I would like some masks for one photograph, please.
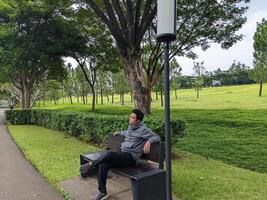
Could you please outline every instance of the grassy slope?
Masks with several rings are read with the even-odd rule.
[[[233,200],[246,199],[258,199],[263,200],[267,195],[267,175],[253,172],[224,164],[218,161],[210,160],[192,154],[182,153],[182,160],[175,160],[173,163],[173,190],[176,195],[184,200],[207,199],[229,199]],[[79,158],[79,154],[84,152],[95,151],[95,147],[83,143],[71,137],[67,137],[58,132],[34,126],[17,126],[11,125],[7,127],[15,141],[21,148],[26,156],[37,168],[53,185],[57,185],[61,181],[74,177],[78,175]]]
[[[263,89],[263,93],[262,97],[258,97],[258,84],[253,85],[231,86],[224,87],[208,88],[203,88],[200,92],[200,97],[197,101],[196,96],[196,92],[192,89],[182,89],[177,91],[178,99],[176,100],[174,95],[174,91],[171,92],[171,108],[196,109],[241,109],[248,110],[267,109],[267,94],[265,93],[265,89],[266,85],[264,83]],[[153,98],[152,106],[153,110],[161,109],[160,100],[156,100],[155,94],[152,94],[152,100]],[[132,107],[132,103],[130,101],[130,96],[126,94],[125,99],[125,107]],[[52,103],[45,105],[54,109],[57,108],[61,109],[63,107],[70,105],[70,103],[63,105],[56,106]],[[116,94],[114,102],[115,105],[119,105],[119,96]],[[104,98],[104,104],[112,104],[107,102],[107,98]],[[83,107],[89,110],[91,106],[89,105]],[[91,97],[89,97],[88,102],[91,104]],[[76,104],[77,99],[73,97],[73,100]],[[41,104],[37,103],[37,106],[43,106],[42,102]],[[101,111],[101,106],[97,106]],[[62,104],[62,99],[59,103]]]
[[[267,173],[267,143],[267,96],[264,92],[265,87],[264,85],[262,98],[257,96],[258,90],[258,85],[245,85],[241,86],[235,86],[212,88],[205,88],[201,91],[199,100],[196,100],[195,90],[191,89],[178,91],[179,100],[174,100],[174,92],[172,93],[171,110],[172,117],[177,117],[185,119],[188,123],[188,135],[183,139],[179,145],[181,149],[210,158],[219,159],[227,163],[248,169]],[[114,114],[123,114],[127,115],[132,107],[129,96],[126,96],[126,106],[121,106],[117,103],[113,105],[107,102],[103,105],[97,105],[97,113]],[[66,103],[57,105],[50,104],[45,108],[53,109],[68,110],[80,112],[89,112],[90,105],[77,104],[71,105]],[[153,112],[155,114],[163,116],[164,109],[160,106],[160,102],[154,100],[152,104]],[[117,95],[114,101],[119,102]]]

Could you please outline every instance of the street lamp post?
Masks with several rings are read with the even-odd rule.
[[[166,200],[172,200],[172,194],[171,165],[171,152],[170,129],[170,95],[169,90],[170,92],[169,69],[169,48],[170,42],[176,39],[176,0],[157,0],[157,40],[165,43],[164,50],[164,65],[165,97],[165,141],[166,147],[165,145],[166,163]]]

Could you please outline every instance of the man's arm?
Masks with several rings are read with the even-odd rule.
[[[160,136],[152,131],[148,128],[145,128],[141,136],[143,138],[146,140],[151,143],[155,142],[159,142],[160,140]]]
[[[126,130],[122,131],[113,133],[113,136],[115,136],[119,134],[125,136],[126,138],[128,131]]]
[[[121,130],[120,135],[122,135],[126,137],[128,132],[127,130],[126,130],[122,131]]]
[[[160,136],[152,131],[150,129],[146,128],[143,133],[142,136],[142,138],[146,139],[147,141],[145,144],[143,149],[144,153],[145,154],[149,154],[150,152],[150,147],[151,143],[155,142],[159,142],[160,140]]]

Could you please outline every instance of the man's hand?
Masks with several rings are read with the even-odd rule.
[[[114,131],[113,136],[119,135],[121,133],[119,132],[115,132]]]
[[[143,150],[144,154],[149,154],[150,152],[150,147],[151,143],[148,141],[147,141],[144,146]]]

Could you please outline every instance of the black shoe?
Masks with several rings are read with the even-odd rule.
[[[96,194],[93,200],[104,200],[108,198],[108,194],[107,193],[103,193],[100,192],[96,193]]]
[[[85,173],[89,171],[89,170],[95,168],[92,166],[92,162],[91,161],[85,164],[81,165],[79,169],[81,173]]]

